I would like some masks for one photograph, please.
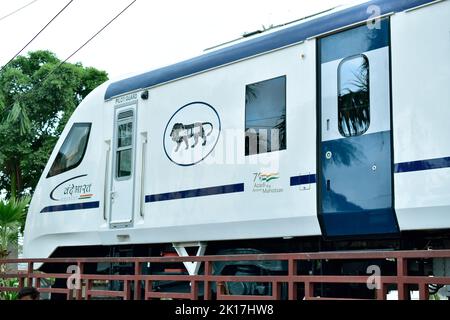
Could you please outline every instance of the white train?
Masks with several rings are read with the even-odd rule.
[[[423,0],[380,0],[334,10],[212,50],[197,58],[121,80],[107,82],[95,90],[78,106],[57,143],[35,191],[26,223],[24,253],[26,257],[117,255],[121,248],[128,248],[135,255],[158,255],[174,246],[180,254],[187,254],[185,248],[195,244],[200,246],[199,254],[235,253],[251,250],[266,252],[363,248],[423,248],[428,245],[449,248],[450,210],[450,2]]]

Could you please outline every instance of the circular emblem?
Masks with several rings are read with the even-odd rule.
[[[168,122],[165,129],[163,139],[163,145],[166,156],[174,163],[181,166],[188,166],[196,164],[208,157],[214,149],[218,141],[221,130],[221,124],[219,116],[216,110],[210,105],[204,102],[193,102],[183,106],[174,113]]]

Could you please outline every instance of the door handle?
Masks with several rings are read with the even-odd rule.
[[[146,148],[148,140],[147,139],[147,134],[146,132],[141,134],[143,139],[142,142],[142,148],[141,167],[140,196],[139,202],[140,208],[139,206],[140,215],[143,219],[144,217],[144,204],[145,200],[144,191],[145,185],[146,157]]]
[[[103,218],[106,222],[107,220],[107,206],[109,206],[109,202],[107,198],[108,191],[109,173],[110,168],[109,163],[110,153],[111,151],[110,146],[111,142],[112,141],[109,140],[105,141],[107,147],[106,151],[105,164],[104,180],[103,193],[103,203],[104,201],[103,208]]]

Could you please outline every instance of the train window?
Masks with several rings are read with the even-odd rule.
[[[133,123],[130,122],[122,124],[119,125],[118,144],[118,148],[124,147],[131,146],[132,142],[132,124]]]
[[[125,149],[127,150],[118,151],[118,164],[117,177],[120,178],[127,177],[131,175],[131,169],[132,153],[131,149]]]
[[[116,159],[116,178],[120,179],[124,179],[131,176],[132,172],[132,163],[133,133],[133,113],[132,109],[127,111],[123,112],[118,115],[117,134]]]
[[[363,54],[344,59],[340,64],[338,68],[338,128],[341,135],[345,137],[359,136],[365,133],[368,129],[370,125],[370,107],[369,72],[369,59]]]
[[[54,176],[72,169],[78,166],[82,162],[87,146],[89,138],[91,126],[91,123],[75,123],[70,130],[61,147],[53,163],[47,176],[47,178]]]
[[[246,102],[245,113],[245,156],[287,149],[286,148],[286,76],[282,76],[276,78],[248,85],[246,87],[245,104]]]

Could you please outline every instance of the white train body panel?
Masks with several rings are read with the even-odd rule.
[[[155,85],[125,92],[105,100],[108,88],[114,83],[110,81],[93,91],[77,108],[58,141],[36,189],[27,218],[24,251],[25,257],[49,257],[57,247],[77,247],[97,245],[142,244],[313,236],[325,235],[318,206],[320,199],[318,163],[318,107],[317,38],[309,39]],[[392,123],[382,123],[382,114],[372,111],[372,126],[366,134],[392,129],[393,155],[393,202],[399,231],[411,230],[450,229],[450,168],[445,165],[436,168],[436,160],[426,169],[428,159],[435,159],[445,164],[450,154],[450,131],[448,127],[450,116],[450,1],[445,1],[412,11],[396,13],[390,17],[390,46],[366,52],[372,68],[381,69],[389,79],[389,68],[377,65],[378,58],[390,55],[392,116]],[[246,85],[285,76],[286,150],[245,156]],[[87,146],[80,164],[68,170],[47,178],[60,149],[74,124],[90,124]],[[205,123],[206,144],[200,135],[197,147],[191,148],[194,138],[189,138],[187,152],[184,139],[177,145],[170,134],[178,119],[185,119],[185,124],[199,122]],[[389,105],[389,81],[370,89],[381,109]],[[118,158],[131,156],[131,175],[117,168]],[[257,174],[276,174],[264,191]],[[340,131],[332,127],[332,132],[322,137],[322,141],[337,139]],[[185,127],[179,134],[201,133],[198,126],[190,129]],[[322,67],[322,78],[332,79],[332,71]],[[370,80],[375,84],[382,75],[371,71]],[[343,59],[328,63],[333,71]],[[118,136],[123,137],[122,146],[118,145]],[[149,99],[140,98],[147,90]],[[330,111],[331,120],[339,116]],[[337,83],[327,82],[331,89]],[[209,150],[200,155],[199,150]]]
[[[450,9],[448,1],[410,12],[400,13],[392,17],[392,75],[393,91],[394,145],[394,163],[401,163],[427,159],[437,159],[449,156],[450,146],[448,119],[450,118],[450,61],[449,57],[450,47]],[[437,229],[447,227],[449,223],[450,172],[449,167],[395,174],[395,193],[397,217],[402,230]],[[414,18],[414,23],[409,22]]]

